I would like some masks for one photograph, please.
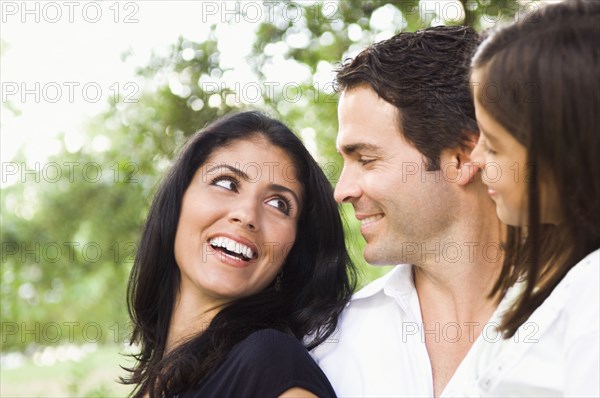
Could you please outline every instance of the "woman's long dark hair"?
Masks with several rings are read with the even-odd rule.
[[[308,338],[307,349],[313,348],[327,339],[336,328],[338,316],[351,296],[356,284],[356,271],[349,258],[345,245],[342,223],[330,184],[320,168],[301,142],[285,125],[258,112],[241,112],[216,121],[190,138],[157,192],[149,212],[128,284],[128,309],[134,325],[132,343],[140,346],[141,352],[135,356],[137,363],[130,371],[130,377],[121,381],[127,384],[138,384],[132,395],[139,398],[148,392],[152,396],[170,396],[194,387],[225,358],[232,347],[254,331],[266,328],[274,328],[301,339]],[[168,331],[180,278],[174,254],[174,242],[183,196],[197,170],[215,150],[241,140],[248,140],[259,136],[285,151],[298,169],[304,200],[298,222],[296,240],[284,263],[280,290],[272,284],[259,293],[233,301],[220,311],[205,330],[169,352],[165,352]]]
[[[543,302],[572,267],[588,254],[600,247],[600,176],[597,169],[600,156],[599,114],[600,110],[600,24],[600,3],[593,1],[566,1],[561,3],[544,7],[524,20],[492,34],[484,41],[473,59],[472,67],[481,72],[482,80],[476,83],[486,87],[493,85],[495,90],[480,89],[479,103],[509,132],[527,149],[527,175],[518,178],[527,178],[528,194],[528,219],[525,227],[510,227],[505,244],[506,254],[500,276],[490,295],[502,297],[517,280],[524,279],[525,289],[503,317],[501,328],[507,338],[513,336],[516,331]],[[560,210],[561,221],[558,226],[541,223],[541,193],[540,186],[551,187],[546,196],[556,196]],[[493,98],[485,96],[489,92],[494,92]]]

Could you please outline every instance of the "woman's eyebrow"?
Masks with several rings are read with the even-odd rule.
[[[270,184],[270,188],[274,191],[279,192],[283,192],[288,193],[293,196],[298,205],[302,204],[295,192],[291,189],[285,186],[277,184]]]
[[[247,173],[246,173],[240,169],[230,165],[223,163],[222,163],[212,167],[207,170],[206,169],[206,174],[209,174],[219,169],[223,168],[227,169],[239,177],[249,182],[250,178]]]

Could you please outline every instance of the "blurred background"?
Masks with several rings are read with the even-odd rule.
[[[147,210],[158,183],[187,137],[219,116],[239,109],[260,109],[286,122],[303,140],[334,185],[342,166],[335,149],[337,99],[331,82],[336,65],[369,45],[398,33],[438,25],[469,25],[480,31],[535,12],[542,2],[510,0],[296,1],[227,1],[1,2],[1,68],[2,94],[1,117],[1,310],[0,397],[101,396],[126,396],[130,388],[117,384],[121,365],[129,366],[127,338],[130,332],[125,297],[126,284]],[[383,274],[390,268],[366,266],[361,256],[363,244],[351,208],[344,208],[348,245],[361,271],[361,286]]]

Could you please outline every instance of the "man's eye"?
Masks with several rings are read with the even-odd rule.
[[[371,158],[359,158],[359,160],[358,160],[360,164],[365,165],[371,163],[375,161],[375,159]]]
[[[226,176],[221,176],[221,177],[214,178],[210,185],[213,185],[221,187],[232,191],[237,192],[237,187],[238,181],[232,177]]]

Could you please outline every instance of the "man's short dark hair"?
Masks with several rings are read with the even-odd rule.
[[[364,50],[353,59],[346,60],[337,70],[336,87],[339,92],[367,84],[383,99],[399,109],[400,130],[406,139],[425,156],[428,170],[436,170],[440,168],[440,154],[442,150],[464,146],[468,139],[478,132],[469,83],[469,68],[470,60],[480,41],[479,36],[472,28],[461,26],[448,27],[440,26],[414,32],[402,32],[389,39],[374,44]]]

